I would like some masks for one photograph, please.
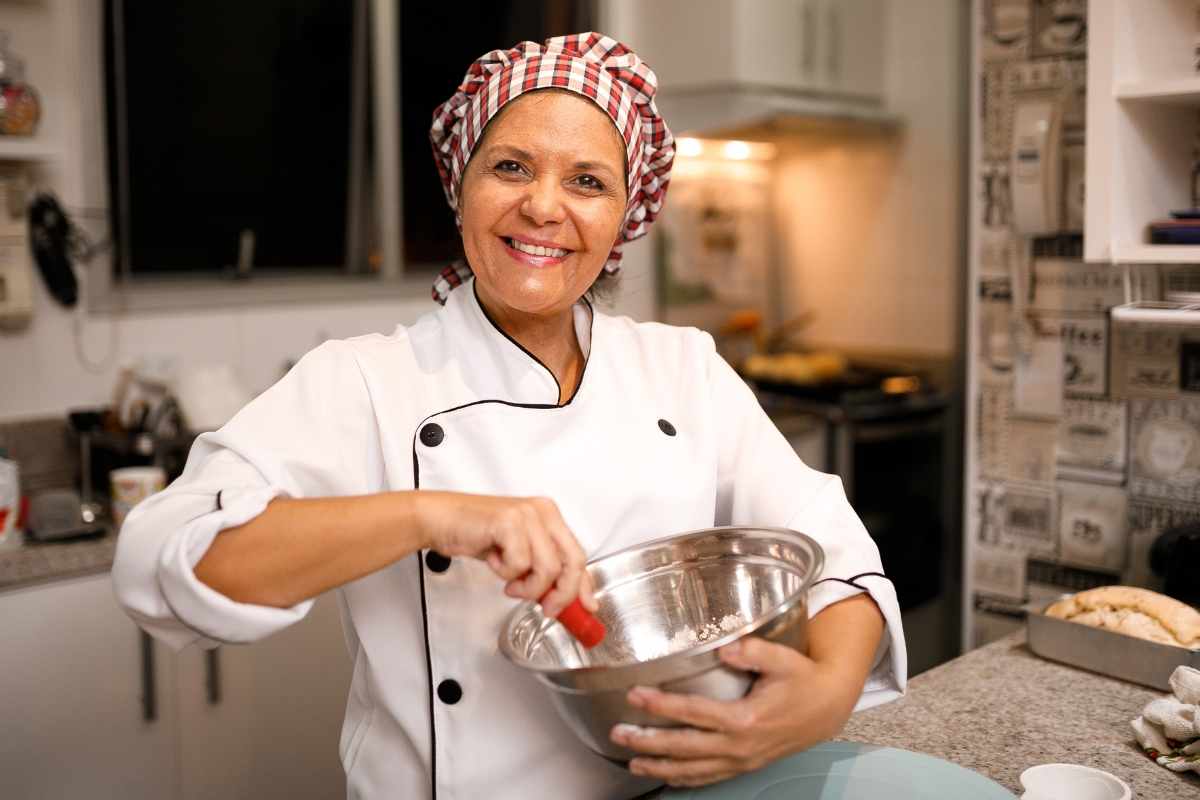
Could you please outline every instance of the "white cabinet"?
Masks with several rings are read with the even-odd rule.
[[[836,95],[879,102],[883,94],[884,5],[881,0],[659,0],[638,5],[630,43],[657,73],[662,91],[670,93],[727,88],[764,92]]]
[[[830,34],[827,40],[833,49],[826,59],[829,69],[831,89],[840,93],[880,101],[885,97],[885,59],[887,47],[885,28],[888,23],[888,5],[880,0],[826,0],[830,9]]]
[[[1090,0],[1088,10],[1089,42],[1088,55],[1086,205],[1084,256],[1086,260],[1132,263],[1200,263],[1200,246],[1149,245],[1145,228],[1151,221],[1167,218],[1170,211],[1192,207],[1192,169],[1200,99],[1200,74],[1194,65],[1198,12],[1195,0]]]
[[[883,9],[879,0],[737,0],[733,5],[732,29],[736,80],[750,84],[793,91],[817,92],[877,99],[883,95]]]
[[[284,800],[339,797],[345,794],[345,778],[337,752],[352,668],[345,649],[336,597],[321,596],[306,619],[264,640],[249,645],[220,647],[213,652],[190,648],[178,655],[179,715],[182,738],[182,800]]]
[[[174,672],[164,646],[154,643],[153,686],[145,685],[145,697],[155,706],[152,720],[145,717],[141,632],[118,607],[107,575],[0,594],[0,795],[25,800],[55,800],[86,797],[169,798],[175,794],[177,737],[174,697]]]
[[[153,642],[153,682],[143,682],[143,635],[116,604],[108,574],[0,594],[0,796],[34,800],[85,797],[119,797],[131,799],[314,800],[344,796],[345,780],[338,756],[338,744],[351,672],[334,595],[321,596],[306,619],[259,643],[218,648],[215,658],[195,647],[176,654]],[[154,704],[154,720],[145,720],[144,696]]]

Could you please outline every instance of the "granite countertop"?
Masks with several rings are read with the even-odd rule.
[[[1019,774],[1030,766],[1056,762],[1075,763],[1102,769],[1119,777],[1131,787],[1134,797],[1149,800],[1200,799],[1200,777],[1170,772],[1143,755],[1128,724],[1150,700],[1163,695],[1159,691],[1044,660],[1028,650],[1023,631],[970,652],[911,679],[907,695],[899,701],[854,714],[839,739],[897,747],[945,759],[985,775],[1020,795]]]
[[[111,530],[103,536],[59,542],[43,543],[26,543],[16,548],[0,550],[0,591],[50,582],[56,580],[109,571],[115,554],[117,537]]]

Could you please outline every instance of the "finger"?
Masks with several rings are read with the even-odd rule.
[[[813,662],[806,656],[787,646],[769,641],[759,637],[745,637],[739,641],[722,648],[719,654],[723,662],[738,669],[760,673],[764,676],[791,676],[803,671]]]
[[[595,585],[594,580],[590,572],[587,572],[586,565],[581,575],[580,588],[580,598],[585,608],[594,613],[599,609],[598,601],[595,595]]]
[[[630,772],[635,775],[656,778],[674,786],[702,786],[732,777],[740,771],[727,759],[719,758],[709,759],[681,760],[640,757],[630,761]]]
[[[730,751],[730,741],[726,735],[693,728],[676,728],[646,727],[623,723],[614,726],[610,734],[613,742],[645,754],[690,759],[706,757],[725,757]]]
[[[530,531],[527,537],[531,558],[530,570],[518,582],[520,587],[519,596],[539,602],[551,589],[562,570],[562,561],[557,547],[554,542],[544,530],[536,529]],[[556,616],[565,604],[548,601],[542,605],[547,616]]]
[[[506,530],[497,537],[498,541],[495,549],[498,557],[498,569],[493,568],[497,575],[507,581],[515,581],[529,571],[531,559],[528,540],[523,534],[514,530]]]
[[[558,575],[550,596],[556,607],[561,609],[580,596],[582,579],[584,574],[585,555],[582,549],[552,503],[548,503],[543,514],[547,529],[557,549],[561,571]]]
[[[627,693],[626,698],[630,705],[656,715],[684,723],[693,727],[720,732],[732,732],[744,730],[752,724],[753,709],[744,701],[725,702],[690,694],[678,694],[665,692],[649,687],[635,687]]]

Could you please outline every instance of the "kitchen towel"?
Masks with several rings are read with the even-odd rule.
[[[1131,722],[1136,738],[1146,754],[1160,765],[1176,772],[1193,771],[1200,775],[1200,670],[1186,666],[1178,666],[1169,680],[1173,694],[1150,702],[1143,710],[1141,715]]]

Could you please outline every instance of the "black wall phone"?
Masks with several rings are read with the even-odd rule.
[[[71,262],[72,253],[78,255],[80,240],[76,230],[55,197],[51,194],[41,193],[34,198],[29,208],[29,220],[30,242],[35,261],[50,294],[63,306],[74,307],[78,300],[78,286]]]

